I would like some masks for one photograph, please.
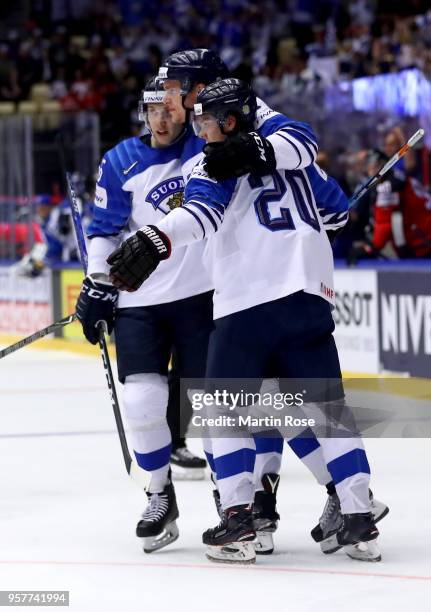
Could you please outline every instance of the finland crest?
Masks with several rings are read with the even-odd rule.
[[[155,208],[166,214],[175,208],[181,206],[183,200],[184,184],[184,180],[182,176],[176,176],[163,181],[154,187],[148,194],[144,200],[150,204]]]

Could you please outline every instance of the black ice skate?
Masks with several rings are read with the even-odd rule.
[[[278,474],[273,473],[269,473],[262,476],[263,491],[257,491],[255,494],[253,509],[253,523],[256,533],[257,538],[255,544],[255,548],[256,554],[271,554],[274,549],[273,538],[272,534],[276,531],[280,517],[276,509],[276,496],[280,478]]]
[[[176,480],[201,480],[205,478],[205,469],[207,464],[205,459],[199,457],[192,454],[185,445],[172,450],[170,462],[173,478]]]
[[[250,506],[241,505],[232,507],[223,512],[220,524],[216,527],[208,530],[203,533],[203,543],[207,545],[207,558],[214,562],[229,563],[248,564],[255,563],[256,556],[253,543],[256,537],[253,525],[252,511]]]
[[[342,517],[338,495],[333,488],[333,493],[329,494],[321,517],[318,524],[312,529],[311,534],[312,538],[320,545],[322,552],[326,554],[330,554],[338,551],[341,547],[337,540],[336,535],[342,524]],[[374,519],[374,523],[376,523],[385,517],[389,513],[389,508],[383,503],[375,499],[370,488],[369,492],[371,507],[371,511]]]
[[[348,556],[356,560],[376,562],[381,560],[381,555],[376,542],[379,532],[375,524],[372,513],[363,513],[347,514],[343,515],[343,520],[342,525],[337,534],[337,540],[340,545],[343,546],[345,551]]]
[[[179,516],[173,484],[169,482],[161,493],[147,493],[149,503],[136,527],[136,535],[144,540],[143,551],[149,553],[158,550],[172,543],[178,539],[179,532],[175,521]]]

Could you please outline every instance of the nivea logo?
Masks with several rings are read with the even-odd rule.
[[[175,176],[177,177],[172,177],[163,181],[154,187],[147,195],[145,201],[151,204],[155,209],[159,208],[161,204],[166,202],[173,194],[184,191],[185,184],[182,176]],[[168,212],[169,210],[162,212]]]

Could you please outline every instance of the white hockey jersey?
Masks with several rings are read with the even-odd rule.
[[[247,176],[218,183],[209,178],[201,160],[195,167],[186,186],[184,205],[156,225],[170,237],[173,248],[209,237],[205,255],[205,261],[215,287],[214,302],[214,319],[266,302],[272,301],[301,290],[318,295],[333,303],[333,261],[332,252],[321,217],[322,213],[329,227],[338,227],[347,221],[348,202],[338,185],[315,164],[316,145],[314,136],[308,126],[290,120],[268,108],[258,131],[272,142],[276,153],[277,171],[264,177]],[[319,203],[332,199],[325,207]]]
[[[167,148],[153,148],[141,139],[133,138],[123,141],[105,155],[100,166],[96,190],[93,218],[87,232],[90,239],[88,273],[110,273],[106,258],[124,240],[144,225],[156,224],[174,208],[182,204],[184,188],[183,165],[192,159],[192,164],[201,155],[202,141],[198,141],[189,128],[182,138]],[[177,248],[168,260],[161,262],[156,271],[140,289],[133,293],[120,291],[118,307],[145,306],[176,301],[211,290],[213,286],[202,262],[205,242]]]

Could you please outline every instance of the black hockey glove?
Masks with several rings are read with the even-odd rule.
[[[257,174],[262,176],[274,172],[276,168],[276,162],[274,150],[272,144],[265,138],[261,136],[256,132],[249,133],[240,133],[228,138],[223,142],[216,142],[206,144],[203,149],[205,156],[205,160],[204,167],[210,177],[219,181],[234,177],[239,177],[249,173]]]
[[[77,317],[81,322],[86,339],[92,344],[97,344],[99,337],[99,330],[98,326],[101,321],[103,326],[109,335],[112,331],[114,323],[116,305],[118,294],[118,290],[106,281],[96,280],[88,275],[83,282],[80,294],[77,301],[76,309]]]
[[[171,250],[171,246],[168,237],[155,226],[145,226],[129,238],[116,250],[108,257],[107,262],[112,266],[109,277],[114,286],[119,289],[131,292],[136,291],[142,284],[154,271],[162,260],[166,259],[170,256]]]

